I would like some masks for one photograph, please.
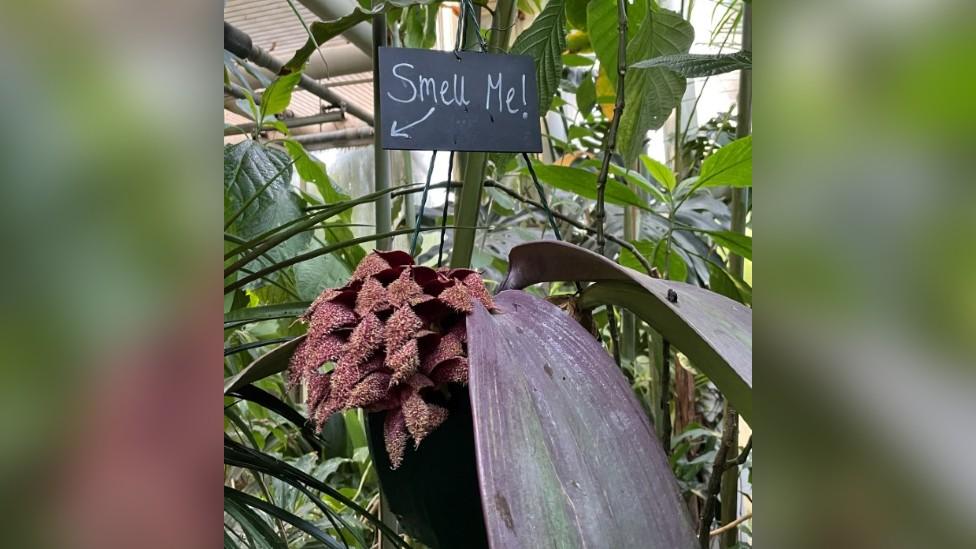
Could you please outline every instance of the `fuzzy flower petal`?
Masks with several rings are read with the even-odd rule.
[[[417,372],[420,365],[420,358],[417,340],[412,339],[395,351],[387,355],[386,365],[394,371],[393,375],[391,379],[391,388],[408,379]]]
[[[361,280],[367,277],[373,276],[386,269],[390,268],[390,264],[381,256],[375,253],[370,253],[358,264],[352,276],[353,280]]]
[[[357,318],[353,311],[347,306],[339,302],[329,301],[324,301],[317,306],[311,314],[309,320],[309,332],[331,332],[344,327],[350,327],[356,323]]]
[[[396,280],[390,283],[387,289],[390,302],[396,307],[400,307],[411,302],[410,300],[424,295],[422,287],[413,279],[413,269],[404,269]]]
[[[390,459],[392,469],[397,469],[402,463],[407,445],[408,436],[404,413],[401,409],[388,411],[384,423],[384,436],[385,446]]]
[[[424,326],[423,322],[417,314],[409,307],[403,307],[396,310],[387,320],[384,334],[386,350],[388,354],[401,347],[409,340],[417,335],[420,329]]]
[[[364,378],[350,391],[345,403],[345,408],[356,407],[364,407],[373,404],[382,400],[386,397],[388,390],[391,376],[387,373],[383,372],[375,372],[368,375]]]
[[[443,290],[438,296],[438,300],[447,305],[453,310],[464,313],[469,313],[472,309],[471,298],[466,286],[460,283],[454,283]]]
[[[383,323],[375,314],[369,313],[364,315],[361,321],[350,334],[349,339],[342,351],[342,355],[339,361],[339,365],[357,365],[368,359],[382,345],[383,335]]]
[[[378,355],[360,364],[353,366],[344,364],[337,367],[332,373],[330,383],[332,390],[337,392],[341,395],[346,395],[364,378],[370,374],[384,369],[383,360],[382,356]]]
[[[432,352],[424,356],[421,369],[425,374],[429,374],[441,363],[447,360],[458,358],[464,355],[464,350],[462,342],[459,335],[454,332],[448,332],[441,337],[438,341]]]
[[[448,412],[445,408],[426,402],[418,392],[412,392],[403,403],[403,412],[408,430],[414,440],[415,447],[419,447],[423,439],[447,419]]]
[[[430,374],[430,378],[433,383],[438,385],[446,383],[457,383],[466,385],[468,381],[468,362],[466,358],[462,357],[447,360],[439,364]]]
[[[462,283],[465,287],[469,295],[481,302],[484,307],[490,311],[494,309],[494,304],[490,294],[484,284],[482,277],[477,272],[470,272],[462,279]]]
[[[376,313],[390,309],[390,303],[387,291],[379,280],[369,276],[365,281],[356,298],[355,310],[356,314],[363,316],[369,313]]]

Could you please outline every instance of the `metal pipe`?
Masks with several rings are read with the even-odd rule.
[[[322,20],[335,20],[350,14],[359,6],[355,0],[298,0],[308,9]],[[369,24],[364,22],[356,25],[342,35],[363,52],[370,56],[373,56],[373,36]]]
[[[262,48],[254,44],[247,34],[225,21],[224,26],[224,48],[242,59],[247,59],[277,75],[284,64]],[[358,106],[351,104],[342,97],[309,77],[303,74],[298,85],[302,88],[336,106],[343,108],[350,114],[372,126],[374,122],[373,115]]]
[[[320,51],[322,55],[313,55],[310,59],[303,72],[314,80],[328,79],[347,75],[371,71],[372,63],[370,56],[364,53],[356,46],[352,44],[346,44],[339,46],[323,47]],[[245,72],[243,76],[251,88],[260,88],[264,86],[253,76]],[[274,74],[266,69],[259,67],[254,67],[270,79],[274,79]],[[338,82],[327,84],[331,87],[350,84],[348,82]],[[368,78],[365,82],[371,81]]]
[[[384,14],[375,14],[372,21],[373,73],[373,111],[377,121],[376,127],[381,128],[381,130],[374,132],[374,191],[382,191],[390,188],[390,179],[389,152],[383,149],[381,145],[382,124],[380,104],[381,94],[379,88],[378,47],[386,45],[387,37],[387,31],[386,18]],[[375,226],[377,235],[391,231],[391,200],[389,194],[385,194],[375,201]],[[392,239],[384,238],[377,241],[377,249],[391,250]],[[381,5],[381,0],[371,0],[374,8]]]
[[[341,121],[346,119],[343,110],[334,110],[307,117],[286,118],[280,120],[287,128],[294,128],[313,125]],[[232,135],[251,132],[256,128],[256,123],[248,123],[223,130],[225,135]]]
[[[373,127],[360,126],[339,130],[310,134],[299,135],[295,137],[295,140],[303,145],[313,145],[332,144],[337,142],[363,140],[372,138],[374,134]]]

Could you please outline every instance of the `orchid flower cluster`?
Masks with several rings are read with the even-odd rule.
[[[308,413],[320,429],[334,413],[358,406],[372,412],[386,411],[384,426],[385,447],[394,470],[402,463],[409,438],[416,446],[447,419],[448,410],[432,402],[432,397],[449,392],[448,384],[468,384],[465,317],[472,309],[474,298],[491,311],[493,303],[480,274],[470,269],[436,269],[415,265],[410,255],[401,251],[375,251],[362,260],[345,286],[323,292],[301,318],[309,325],[306,339],[297,348],[290,363],[290,383],[306,383]]]

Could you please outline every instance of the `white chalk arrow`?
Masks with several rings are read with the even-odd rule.
[[[411,136],[404,131],[424,121],[434,113],[436,107],[431,107],[427,113],[420,119],[416,121],[399,128],[398,128],[396,119],[393,122],[391,128],[390,137],[396,137],[411,138]]]

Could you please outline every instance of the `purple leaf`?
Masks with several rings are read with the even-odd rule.
[[[752,309],[706,289],[683,283],[653,278],[617,264],[599,255],[574,245],[556,241],[539,241],[521,245],[512,249],[509,256],[510,270],[500,289],[520,289],[539,282],[560,281],[593,281],[598,283],[585,290],[579,302],[580,308],[587,309],[606,304],[618,305],[631,310],[689,357],[697,368],[709,377],[748,422],[752,417]]]
[[[599,343],[574,320],[552,304],[520,291],[504,291],[496,297],[497,314],[492,315],[478,303],[468,319],[469,380],[481,495],[490,544],[493,548],[532,547],[598,547],[689,548],[697,545],[679,490],[665,455],[627,381]]]

